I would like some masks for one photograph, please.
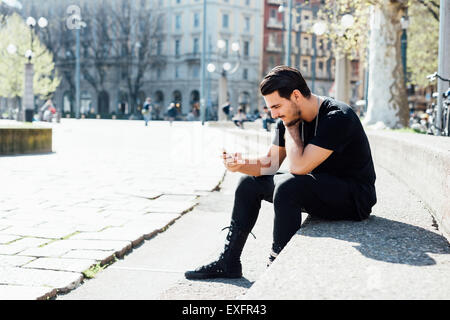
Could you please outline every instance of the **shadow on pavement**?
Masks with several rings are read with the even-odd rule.
[[[48,155],[53,155],[57,153],[53,151],[51,152],[33,153],[15,154],[4,154],[6,155],[0,154],[0,158],[8,158],[25,157],[30,157]]]
[[[237,286],[238,287],[247,288],[247,289],[251,287],[252,286],[254,282],[250,281],[247,278],[243,277],[242,278],[234,279],[221,278],[211,279],[206,279],[192,280],[190,281],[203,282],[211,282],[220,283]]]
[[[298,232],[299,235],[309,237],[326,237],[356,243],[353,247],[366,257],[372,259],[391,263],[412,265],[413,266],[424,266],[435,265],[436,261],[427,253],[442,254],[450,254],[450,246],[446,238],[441,235],[417,226],[372,215],[369,219],[360,222],[346,221],[328,221],[308,216]]]

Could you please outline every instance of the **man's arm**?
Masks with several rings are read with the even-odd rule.
[[[299,124],[290,127],[286,127],[286,132],[285,136],[286,144],[286,153],[290,163],[290,170],[291,174],[304,175],[308,174],[323,162],[332,154],[332,150],[325,149],[312,144],[308,144],[305,149],[300,136]]]
[[[272,145],[269,150],[267,155],[256,159],[242,159],[241,155],[237,153],[233,155],[231,155],[225,152],[223,155],[224,163],[227,169],[232,172],[240,172],[248,175],[255,176],[268,175],[275,174],[281,165],[284,160],[286,156],[286,151],[284,147],[280,147],[276,145]]]

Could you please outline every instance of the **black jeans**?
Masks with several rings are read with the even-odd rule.
[[[235,192],[235,200],[232,215],[232,220],[234,224],[244,231],[249,232],[253,229],[257,219],[261,205],[261,201],[265,200],[274,204],[273,250],[279,251],[284,247],[301,226],[301,211],[306,212],[311,215],[330,220],[360,220],[351,195],[351,187],[348,181],[323,173],[304,175],[297,175],[278,172],[277,174],[257,177],[251,176],[243,176],[240,180]]]

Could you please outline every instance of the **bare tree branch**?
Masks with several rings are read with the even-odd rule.
[[[439,21],[439,7],[440,9],[439,4],[436,3],[432,1],[419,0],[415,0],[424,6],[426,7],[426,8],[437,21]],[[436,8],[438,9],[438,12],[435,12],[430,6],[430,4]]]

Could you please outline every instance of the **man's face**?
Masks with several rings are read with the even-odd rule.
[[[264,99],[271,112],[272,118],[276,119],[278,118],[282,120],[285,126],[289,127],[297,123],[301,120],[301,112],[300,107],[295,98],[293,93],[290,100],[279,96],[278,90],[268,95],[264,96]]]

